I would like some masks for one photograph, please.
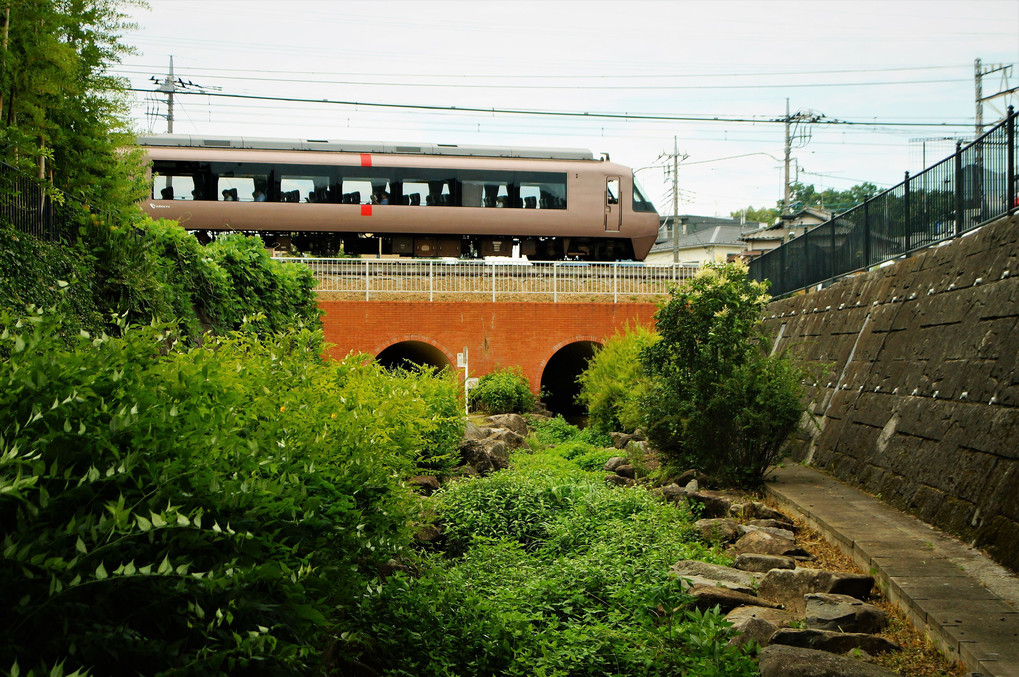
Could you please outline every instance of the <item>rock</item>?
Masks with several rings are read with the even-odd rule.
[[[695,492],[687,492],[687,499],[702,506],[702,516],[706,518],[715,517],[724,517],[728,515],[731,502],[729,498],[718,492],[703,490]]]
[[[636,474],[636,469],[631,465],[627,463],[619,465],[615,468],[615,473],[619,475],[627,478],[634,479]]]
[[[677,502],[686,496],[685,492],[678,484],[672,483],[661,488],[661,493],[664,499],[668,502]]]
[[[854,649],[859,649],[870,654],[874,654],[901,650],[901,646],[889,640],[877,635],[862,633],[847,633],[822,630],[784,628],[777,631],[770,639],[771,644],[783,644],[802,648],[819,650],[834,653],[843,654]]]
[[[802,619],[795,614],[785,610],[756,606],[742,606],[734,609],[726,615],[727,620],[735,624],[740,620],[752,617],[762,619],[775,626],[776,629],[785,627],[789,627],[793,624],[798,622]]]
[[[678,577],[691,589],[695,587],[718,587],[751,596],[755,596],[755,589],[752,587],[729,581],[723,581],[703,576],[692,574],[674,574],[670,571],[670,575]]]
[[[814,593],[805,595],[805,621],[808,629],[836,631],[847,633],[878,633],[887,625],[887,613],[875,606],[861,601],[851,596],[838,594]]]
[[[773,643],[759,653],[759,667],[762,677],[895,677],[896,673],[881,667],[846,657],[834,655],[820,651],[775,644]]]
[[[749,504],[746,517],[749,519],[771,519],[788,522],[789,518],[782,513],[758,501],[754,501]]]
[[[505,443],[499,440],[494,440],[489,437],[482,440],[464,440],[459,447],[461,458],[465,464],[470,465],[481,475],[485,475],[494,471],[507,468],[509,454]]]
[[[873,577],[868,575],[860,574],[836,573],[831,586],[828,591],[818,591],[827,593],[846,595],[863,600],[868,599],[875,582]]]
[[[767,646],[770,638],[778,629],[776,626],[763,619],[755,617],[747,617],[733,623],[733,628],[738,634],[729,640],[729,644],[735,646],[743,646],[755,641],[760,646]]]
[[[755,519],[748,522],[748,526],[752,526],[762,528],[772,528],[779,529],[795,533],[797,530],[794,524],[785,520],[769,519]]]
[[[768,526],[761,526],[749,524],[742,524],[738,526],[738,531],[741,536],[756,531],[763,531],[777,537],[794,539],[794,535],[793,531],[789,529],[779,528]]]
[[[760,577],[729,567],[696,560],[680,560],[670,568],[670,575],[686,578],[696,576],[723,583],[729,583],[752,590],[758,583]],[[725,586],[735,589],[731,586]]]
[[[735,540],[739,534],[737,530],[738,524],[733,518],[710,518],[696,521],[695,524],[700,530],[705,540],[726,544]]]
[[[722,614],[726,613],[737,607],[744,606],[759,606],[773,608],[778,608],[778,605],[755,596],[739,592],[722,587],[710,585],[694,585],[688,592],[694,599],[693,604],[698,610],[705,611],[718,606]]]
[[[760,554],[756,553],[743,553],[738,555],[734,563],[734,568],[740,569],[746,571],[765,573],[773,569],[792,569],[796,568],[796,560],[790,557]]]
[[[623,487],[628,487],[633,486],[636,484],[635,480],[616,474],[611,474],[605,476],[605,482],[611,485]]]
[[[436,525],[425,525],[417,530],[414,535],[415,540],[426,543],[434,543],[442,538],[442,532]]]
[[[697,479],[697,472],[693,468],[682,473],[679,477],[675,478],[674,482],[680,486],[685,487],[692,480]]]
[[[520,414],[500,414],[487,417],[485,421],[493,427],[504,428],[508,429],[520,436],[527,437],[528,429],[526,420]]]
[[[614,447],[618,449],[626,449],[631,442],[641,442],[645,439],[642,435],[617,432],[613,432],[609,434]]]
[[[488,437],[491,433],[491,428],[487,427],[480,427],[473,423],[468,421],[465,428],[464,439],[469,440],[480,440]]]
[[[792,535],[787,532],[776,534],[761,529],[756,529],[747,533],[736,541],[733,547],[733,553],[737,555],[745,553],[751,553],[781,556],[809,555],[796,545]]]
[[[865,587],[868,594],[873,584],[873,578],[857,574],[850,574],[813,569],[801,569],[773,569],[765,574],[758,587],[758,594],[765,598],[784,605],[787,609],[800,613],[805,613],[805,595],[816,593],[825,593],[846,594],[846,590],[860,591]]]
[[[407,480],[408,485],[416,489],[421,493],[425,495],[430,495],[441,487],[437,477],[429,475],[418,475]]]
[[[512,430],[507,428],[492,428],[491,433],[488,439],[494,439],[504,442],[508,448],[513,449],[519,448],[526,445],[525,438]]]
[[[699,490],[699,484],[697,479],[690,479],[684,486],[684,491],[688,494],[696,494]]]
[[[628,463],[628,458],[620,456],[612,457],[605,463],[604,468],[605,472],[615,472],[616,468],[620,466]]]

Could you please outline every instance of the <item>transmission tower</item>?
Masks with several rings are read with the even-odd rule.
[[[982,136],[984,127],[983,120],[983,102],[1015,93],[1019,87],[1009,87],[1009,78],[1012,72],[1012,66],[1008,64],[991,64],[984,67],[980,58],[976,58],[974,64],[976,113],[975,138]],[[1001,84],[998,92],[988,96],[983,96],[983,77],[996,72],[1001,72]]]

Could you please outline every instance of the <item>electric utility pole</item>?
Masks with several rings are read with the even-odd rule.
[[[791,184],[790,179],[791,151],[794,147],[799,148],[805,147],[811,139],[812,134],[807,124],[819,122],[825,115],[808,110],[804,111],[799,111],[795,114],[790,115],[789,100],[787,97],[786,104],[786,113],[784,118],[785,128],[784,159],[784,196],[782,214],[789,215],[791,206]],[[800,167],[797,163],[797,175]]]
[[[205,92],[211,90],[221,90],[221,87],[199,85],[190,81],[186,81],[174,75],[173,59],[172,54],[169,58],[169,70],[167,75],[161,80],[155,76],[149,78],[158,85],[155,91],[166,94],[167,112],[165,116],[167,120],[167,133],[172,135],[173,131],[175,101],[174,97],[177,92],[194,90],[200,92]]]
[[[671,171],[672,177],[672,201],[673,205],[672,214],[672,227],[673,255],[674,263],[678,263],[679,249],[679,198],[678,169],[679,163],[689,157],[686,153],[681,154],[678,150],[678,138],[674,135],[674,149],[672,154],[659,157],[671,157],[672,161]],[[682,233],[685,237],[686,232]]]

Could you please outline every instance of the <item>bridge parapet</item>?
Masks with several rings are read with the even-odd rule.
[[[531,262],[524,260],[503,260],[497,261],[296,258],[280,257],[278,261],[309,266],[318,281],[316,291],[331,300],[354,299],[369,300],[561,302],[652,302],[668,293],[669,288],[695,276],[699,267],[689,264],[648,265],[641,263]]]

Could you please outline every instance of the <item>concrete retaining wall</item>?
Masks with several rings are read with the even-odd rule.
[[[986,550],[1001,563],[1019,572],[1019,237],[1019,216],[1012,216],[944,246],[925,251],[884,268],[847,279],[821,291],[772,302],[766,314],[766,327],[778,339],[776,348],[816,367],[824,364],[828,371],[809,384],[816,425],[797,444],[796,460],[804,460]]]

